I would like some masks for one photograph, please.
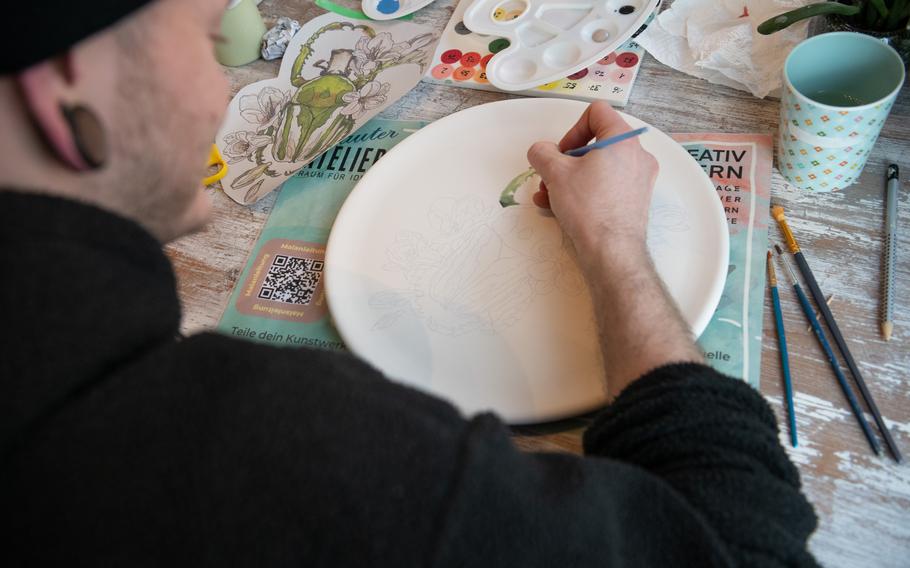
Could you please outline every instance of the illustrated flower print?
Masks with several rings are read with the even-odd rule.
[[[362,76],[369,75],[378,69],[382,64],[394,61],[401,56],[401,44],[396,44],[389,32],[382,32],[372,38],[364,37],[357,42],[354,51],[354,69],[356,74]]]
[[[228,164],[250,159],[253,154],[260,148],[267,146],[272,140],[270,136],[262,135],[258,135],[252,132],[244,131],[238,131],[227,134],[224,138],[224,142],[223,151],[228,160]]]
[[[239,101],[240,113],[243,118],[249,122],[263,127],[269,125],[279,116],[289,99],[289,94],[285,93],[274,87],[265,87],[257,94],[253,94],[242,96]]]
[[[356,120],[359,117],[366,111],[374,109],[380,106],[387,100],[387,96],[390,89],[390,83],[383,84],[377,81],[370,81],[363,86],[359,91],[354,91],[347,93],[342,96],[342,100],[346,105],[341,109],[340,113],[351,117]]]
[[[413,38],[409,41],[405,41],[395,45],[395,48],[402,57],[419,50],[431,44],[437,37],[433,34],[424,34]]]

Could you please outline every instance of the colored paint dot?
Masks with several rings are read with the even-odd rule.
[[[615,70],[609,74],[609,77],[614,83],[623,84],[630,82],[632,80],[633,74],[632,72],[622,68]]]
[[[470,29],[465,25],[463,21],[462,21],[455,25],[454,30],[457,34],[462,35],[468,35],[472,33]]]
[[[489,62],[492,58],[494,54],[487,54],[481,59],[480,64],[480,65],[482,69],[486,69],[487,66]]]
[[[639,59],[638,55],[632,52],[624,52],[616,55],[616,64],[620,67],[625,68],[629,68],[634,66],[638,63]]]
[[[560,85],[560,81],[552,81],[554,82],[547,83],[536,88],[539,90],[542,90],[547,91],[552,90],[556,88]]]
[[[457,62],[461,59],[462,55],[461,51],[457,49],[450,49],[452,50],[445,51],[440,58],[443,63],[449,64],[453,64]]]
[[[464,67],[473,67],[481,61],[481,57],[479,53],[475,52],[468,52],[462,56],[460,60],[460,64]]]
[[[474,76],[474,81],[478,83],[485,84],[489,83],[486,73],[482,71],[483,72],[481,72]]]
[[[474,68],[458,67],[452,74],[453,79],[457,81],[465,81],[470,79],[474,76],[475,72]]]
[[[379,12],[383,14],[391,14],[395,12],[399,9],[400,5],[399,0],[379,0],[379,1],[376,7]]]
[[[507,11],[502,8],[497,8],[493,13],[493,19],[497,21],[504,21],[505,19],[506,12]]]
[[[618,9],[619,13],[623,15],[627,15],[632,13],[635,11],[635,7],[630,5],[625,5],[621,7]]]
[[[568,76],[567,79],[574,80],[578,80],[583,78],[588,75],[589,72],[587,68],[585,68],[573,74]]]
[[[594,68],[590,75],[590,79],[596,82],[605,82],[608,78],[608,74],[606,70]]]
[[[509,47],[510,43],[508,39],[503,38],[499,38],[492,41],[488,46],[489,51],[494,54],[499,52]]]
[[[605,65],[603,66],[609,65],[615,62],[616,58],[616,52],[612,52],[601,59],[596,63],[599,65]]]
[[[453,66],[444,63],[436,66],[431,70],[431,74],[435,79],[440,80],[445,79],[451,76],[454,68]]]

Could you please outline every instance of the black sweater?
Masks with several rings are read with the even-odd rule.
[[[799,489],[799,475],[780,446],[774,415],[761,396],[747,385],[698,365],[670,365],[647,374],[604,410],[584,436],[585,456],[521,453],[511,444],[508,429],[491,414],[463,419],[449,404],[385,380],[378,372],[352,356],[315,350],[280,349],[207,333],[183,339],[178,337],[179,307],[172,268],[156,241],[133,223],[84,204],[0,191],[0,309],[3,325],[0,365],[0,504],[3,565],[155,565],[438,566],[754,566],[815,565],[805,546],[817,520]]]

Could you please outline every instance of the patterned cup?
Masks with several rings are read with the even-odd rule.
[[[781,102],[781,117],[777,157],[779,170],[790,183],[804,190],[825,192],[844,188],[857,181],[905,78],[904,64],[895,50],[870,36],[849,32],[834,32],[813,37],[797,45],[788,56],[784,65],[784,90]]]

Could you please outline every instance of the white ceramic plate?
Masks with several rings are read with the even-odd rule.
[[[329,238],[326,262],[326,295],[337,328],[349,348],[393,379],[448,399],[467,414],[492,409],[510,423],[542,422],[589,411],[605,403],[604,374],[589,294],[555,218],[529,203],[537,179],[528,180],[515,195],[519,205],[502,207],[499,194],[516,175],[527,169],[526,150],[535,140],[559,140],[586,108],[585,102],[536,98],[510,100],[473,107],[434,122],[399,144],[370,169],[345,202]],[[658,271],[694,332],[699,335],[709,321],[722,293],[728,262],[728,235],[724,214],[712,184],[696,162],[673,140],[653,127],[639,140],[660,162],[647,240]],[[623,115],[633,128],[644,125],[643,121]]]

